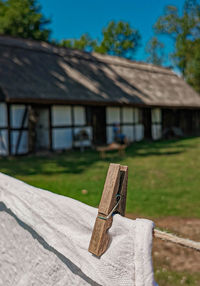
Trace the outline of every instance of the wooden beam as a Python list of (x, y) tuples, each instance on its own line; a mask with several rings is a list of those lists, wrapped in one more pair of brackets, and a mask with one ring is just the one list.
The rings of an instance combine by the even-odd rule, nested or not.
[(18, 153), (18, 151), (20, 144), (21, 140), (24, 126), (27, 116), (28, 112), (28, 106), (26, 106), (24, 112), (21, 123), (21, 125), (17, 140), (16, 148), (15, 151), (15, 155), (19, 154)]
[(49, 106), (49, 117), (48, 118), (49, 122), (48, 126), (49, 124), (49, 148), (51, 152), (53, 150), (52, 141), (52, 127), (53, 129), (52, 124), (52, 106)]
[(72, 148), (74, 148), (75, 130), (74, 131), (75, 126), (74, 121), (75, 123), (74, 107), (75, 106), (71, 105), (71, 121), (72, 135)]
[(8, 137), (8, 154), (10, 157), (11, 153), (11, 135), (10, 120), (10, 105), (11, 104), (7, 103), (7, 123)]

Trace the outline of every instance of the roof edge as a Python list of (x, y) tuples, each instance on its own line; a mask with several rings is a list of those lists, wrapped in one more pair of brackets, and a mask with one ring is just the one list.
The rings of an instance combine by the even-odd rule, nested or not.
[(132, 106), (130, 107), (158, 108), (165, 109), (163, 108), (183, 109), (200, 109), (200, 104), (199, 106), (195, 105), (180, 105), (176, 104), (172, 105), (165, 104), (167, 105), (157, 104), (140, 103), (136, 103), (128, 102), (130, 103), (111, 101), (100, 101), (78, 100), (72, 100), (52, 99), (33, 99), (21, 98), (13, 99), (14, 98), (6, 100), (4, 101), (8, 103), (18, 104), (22, 103), (27, 104), (32, 104), (57, 105), (61, 104), (72, 105), (81, 105), (110, 106), (127, 106), (125, 107)]

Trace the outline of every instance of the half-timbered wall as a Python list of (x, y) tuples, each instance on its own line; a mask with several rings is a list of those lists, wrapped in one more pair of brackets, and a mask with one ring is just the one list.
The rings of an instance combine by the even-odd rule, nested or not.
[(152, 138), (153, 140), (157, 140), (161, 138), (162, 136), (162, 116), (161, 109), (157, 108), (155, 108), (151, 110), (152, 126)]
[[(92, 141), (92, 127), (87, 125), (86, 120), (86, 116), (85, 107), (81, 106), (75, 106), (55, 105), (51, 107), (52, 119), (52, 147), (54, 150), (63, 149), (69, 149), (73, 147), (90, 146)], [(80, 132), (86, 132), (88, 135), (88, 139), (80, 140), (77, 137)]]
[[(92, 145), (92, 127), (90, 126), (86, 126), (82, 127), (75, 127), (74, 130), (74, 147), (88, 147)], [(85, 132), (88, 136), (88, 137), (84, 139), (84, 138), (80, 140), (76, 138), (78, 137), (77, 136), (81, 133), (79, 132)]]
[(7, 126), (8, 128), (7, 119), (7, 107), (5, 103), (0, 103), (0, 156), (4, 156), (8, 155), (8, 133)]
[(133, 123), (135, 123), (135, 114), (134, 109), (130, 108), (126, 107), (128, 108), (122, 108), (122, 122), (123, 124), (121, 128), (122, 129), (122, 133), (126, 135), (126, 136), (130, 142), (134, 141), (135, 137), (134, 127)]
[(118, 123), (120, 124), (121, 123), (120, 112), (120, 108), (118, 107), (107, 107), (106, 110), (106, 121), (107, 127), (106, 125), (107, 142), (109, 144), (113, 142), (114, 141), (113, 134), (113, 124)]
[(64, 149), (71, 148), (72, 146), (72, 127), (71, 129), (72, 121), (72, 111), (70, 106), (58, 106), (54, 105), (56, 106), (52, 106), (52, 148), (55, 149)]
[(74, 118), (74, 126), (82, 126), (86, 125), (86, 119), (85, 108), (81, 106), (73, 106), (75, 107), (71, 107), (73, 108)]
[(136, 141), (140, 141), (143, 139), (144, 135), (144, 128), (142, 122), (141, 114), (141, 110), (137, 108), (127, 107), (107, 107), (106, 110), (106, 120), (107, 142), (108, 144), (112, 142), (113, 142), (114, 138), (113, 137), (113, 125), (116, 123), (120, 124), (121, 132), (126, 135), (127, 139), (131, 142)]
[(135, 108), (133, 109), (134, 119), (134, 141), (139, 141), (143, 140), (144, 136), (144, 125), (142, 123), (142, 114), (141, 109)]
[(28, 151), (28, 112), (27, 107), (26, 105), (22, 105), (12, 104), (10, 107), (10, 135), (11, 153), (12, 155), (23, 154), (27, 153)]
[[(87, 121), (86, 120), (86, 108), (82, 106), (72, 106), (73, 110), (72, 112), (73, 114), (73, 121), (74, 119), (73, 126), (73, 146), (76, 147), (88, 147), (92, 145), (92, 126), (89, 126)], [(87, 135), (85, 139), (84, 136), (84, 135), (83, 136), (79, 134), (84, 134)]]
[[(45, 107), (37, 106), (34, 107), (38, 114), (38, 118), (36, 126), (37, 139), (36, 150), (43, 148), (57, 150), (68, 149), (75, 147), (91, 146), (93, 139), (92, 135), (93, 131), (92, 122), (86, 114), (86, 106), (53, 105)], [(28, 153), (28, 142), (29, 138), (28, 134), (29, 130), (28, 123), (28, 106), (24, 104), (10, 104), (0, 103), (0, 155), (15, 155)], [(162, 129), (169, 129), (173, 127), (179, 127), (182, 131), (183, 135), (200, 135), (200, 110), (172, 110), (155, 108), (149, 110), (151, 131), (152, 139), (157, 140), (162, 137)], [(142, 114), (142, 109), (130, 107), (106, 107), (106, 126), (105, 126), (107, 134), (107, 143), (113, 142), (113, 127), (114, 123), (120, 124), (121, 132), (126, 135), (130, 142), (143, 140), (144, 136), (144, 128)], [(81, 139), (79, 135), (83, 133), (87, 135)]]

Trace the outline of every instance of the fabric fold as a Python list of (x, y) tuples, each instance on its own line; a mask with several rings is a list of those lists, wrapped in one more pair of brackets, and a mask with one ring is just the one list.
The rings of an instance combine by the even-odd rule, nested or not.
[[(84, 204), (70, 198), (57, 195), (53, 193), (30, 186), (16, 179), (0, 173), (0, 265), (4, 265), (0, 270), (0, 284), (5, 285), (29, 285), (33, 283), (37, 285), (99, 285), (148, 286), (155, 285), (153, 274), (151, 250), (152, 252), (152, 238), (153, 222), (143, 219), (131, 220), (116, 214), (113, 219), (113, 224), (109, 232), (111, 238), (111, 242), (107, 251), (99, 259), (87, 251), (97, 213), (97, 209)], [(7, 270), (13, 268), (12, 274)], [(25, 281), (23, 284), (19, 281)]]

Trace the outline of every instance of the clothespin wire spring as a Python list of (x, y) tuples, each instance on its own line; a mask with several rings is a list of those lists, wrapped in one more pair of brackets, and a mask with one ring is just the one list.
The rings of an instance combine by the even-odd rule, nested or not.
[(118, 206), (120, 201), (121, 197), (118, 193), (116, 196), (117, 202), (113, 209), (111, 211), (108, 215), (109, 216), (104, 217), (102, 216), (98, 216), (98, 218), (105, 220), (107, 220), (111, 217)]

